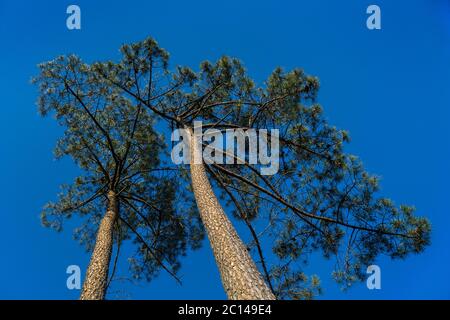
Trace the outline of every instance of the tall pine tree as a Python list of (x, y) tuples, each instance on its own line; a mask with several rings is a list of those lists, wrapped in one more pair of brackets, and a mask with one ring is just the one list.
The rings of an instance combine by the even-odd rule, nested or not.
[(57, 202), (49, 202), (42, 213), (42, 223), (60, 231), (64, 220), (76, 214), (82, 218), (83, 224), (75, 230), (75, 236), (92, 254), (83, 285), (80, 299), (104, 299), (113, 273), (110, 269), (113, 246), (117, 246), (116, 262), (121, 244), (124, 240), (131, 240), (136, 246), (136, 253), (130, 260), (133, 277), (151, 280), (162, 268), (179, 281), (176, 273), (180, 266), (179, 257), (185, 254), (189, 247), (198, 248), (203, 234), (195, 208), (192, 204), (192, 197), (185, 193), (172, 165), (164, 163), (160, 156), (165, 148), (163, 138), (153, 130), (154, 118), (144, 111), (142, 102), (135, 104), (93, 72), (91, 67), (75, 56), (59, 57), (54, 60), (40, 65), (40, 74), (33, 80), (39, 87), (40, 94), (38, 102), (40, 112), (43, 116), (52, 113), (65, 132), (58, 142), (55, 151), (56, 157), (70, 156), (82, 171), (72, 184), (63, 186)]
[[(321, 106), (316, 102), (319, 85), (318, 80), (298, 69), (287, 72), (278, 67), (261, 86), (254, 83), (239, 60), (224, 56), (215, 63), (204, 61), (197, 72), (185, 67), (169, 69), (167, 52), (150, 39), (122, 47), (122, 60), (118, 62), (95, 63), (90, 68), (107, 88), (133, 104), (145, 106), (146, 111), (164, 121), (168, 129), (181, 128), (191, 133), (188, 138), (192, 150), (202, 149), (209, 141), (196, 142), (197, 137), (193, 135), (195, 121), (202, 121), (204, 129), (214, 129), (221, 133), (229, 130), (266, 129), (279, 129), (280, 157), (278, 174), (266, 177), (260, 173), (261, 165), (250, 163), (248, 151), (238, 159), (233, 156), (237, 164), (203, 163), (190, 163), (190, 176), (192, 187), (203, 224), (207, 232), (226, 292), (230, 299), (310, 298), (317, 292), (319, 281), (315, 276), (309, 281), (301, 269), (313, 252), (320, 251), (326, 259), (336, 257), (335, 279), (346, 285), (363, 278), (366, 266), (374, 262), (378, 255), (383, 254), (399, 259), (422, 251), (430, 241), (430, 225), (427, 219), (415, 215), (412, 207), (403, 205), (396, 207), (392, 201), (379, 195), (378, 178), (366, 172), (358, 158), (345, 152), (343, 147), (349, 140), (347, 132), (337, 129), (326, 121)], [(234, 228), (229, 213), (246, 226), (252, 240), (245, 246)], [(225, 206), (220, 204), (211, 183), (227, 202)], [(254, 262), (251, 253), (259, 260), (259, 269)], [(269, 133), (267, 137), (269, 143), (274, 137)]]

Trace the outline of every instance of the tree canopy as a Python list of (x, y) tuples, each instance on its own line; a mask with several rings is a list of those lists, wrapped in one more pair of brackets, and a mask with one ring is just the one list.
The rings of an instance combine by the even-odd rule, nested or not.
[(175, 168), (163, 160), (165, 144), (162, 136), (154, 130), (155, 120), (148, 112), (143, 112), (142, 103), (135, 104), (97, 75), (89, 65), (74, 55), (66, 57), (59, 57), (52, 61), (40, 65), (40, 74), (33, 80), (39, 87), (40, 94), (38, 104), (40, 113), (45, 116), (51, 113), (65, 130), (55, 149), (55, 157), (70, 156), (82, 171), (72, 184), (63, 185), (57, 201), (48, 203), (41, 215), (43, 225), (61, 230), (64, 220), (78, 214), (82, 223), (74, 232), (74, 237), (89, 250), (93, 249), (96, 231), (107, 206), (107, 192), (112, 189), (118, 196), (120, 214), (114, 238), (119, 249), (122, 241), (129, 240), (136, 244), (136, 253), (129, 257), (131, 271), (134, 278), (152, 279), (163, 268), (178, 280), (176, 273), (180, 266), (180, 257), (185, 255), (188, 248), (198, 248), (204, 235), (198, 220), (198, 215), (189, 194), (175, 172)]
[[(350, 134), (329, 124), (318, 101), (319, 80), (300, 69), (286, 71), (277, 67), (261, 85), (252, 80), (240, 60), (224, 56), (215, 62), (203, 61), (197, 72), (188, 67), (170, 67), (168, 53), (149, 37), (144, 41), (121, 47), (121, 61), (96, 62), (90, 65), (83, 64), (73, 57), (58, 59), (42, 67), (41, 92), (45, 93), (41, 102), (43, 114), (52, 109), (57, 110), (57, 118), (70, 129), (59, 144), (58, 154), (69, 154), (90, 173), (77, 182), (74, 191), (68, 191), (58, 204), (48, 206), (55, 212), (64, 212), (68, 205), (78, 207), (79, 199), (89, 192), (94, 193), (112, 178), (118, 189), (123, 190), (124, 204), (131, 201), (143, 202), (126, 195), (151, 193), (162, 181), (141, 171), (161, 167), (154, 157), (164, 147), (148, 124), (132, 137), (127, 133), (132, 119), (122, 115), (142, 114), (143, 123), (151, 123), (156, 118), (166, 123), (166, 129), (192, 127), (195, 121), (203, 121), (203, 129), (278, 129), (280, 142), (279, 172), (272, 176), (261, 176), (257, 166), (248, 162), (248, 151), (241, 164), (206, 164), (211, 179), (227, 204), (230, 213), (247, 227), (251, 236), (248, 246), (258, 261), (267, 282), (279, 298), (311, 298), (318, 290), (319, 280), (314, 276), (310, 281), (302, 271), (312, 254), (320, 251), (325, 258), (336, 260), (335, 279), (346, 286), (365, 277), (365, 268), (374, 262), (380, 254), (401, 259), (412, 253), (419, 253), (429, 244), (431, 227), (427, 219), (414, 214), (414, 207), (405, 205), (396, 206), (393, 201), (380, 195), (379, 178), (367, 172), (358, 158), (344, 151)], [(166, 220), (170, 231), (161, 249), (174, 265), (176, 253), (183, 252), (188, 238), (198, 245), (200, 227), (190, 218), (178, 215), (175, 208)], [(88, 110), (102, 121), (103, 130), (97, 126), (88, 113), (79, 111), (85, 99)], [(136, 162), (122, 159), (127, 153), (128, 145), (137, 148), (129, 154), (136, 155)], [(76, 133), (80, 130), (99, 160), (94, 157)], [(136, 173), (143, 179), (135, 185), (123, 178)], [(171, 220), (183, 222), (183, 230), (193, 229), (186, 237)], [(94, 216), (95, 208), (85, 207), (80, 212)], [(125, 215), (134, 227), (133, 209)], [(97, 99), (102, 103), (104, 112), (96, 111)], [(117, 126), (117, 122), (124, 124), (123, 132)], [(176, 240), (173, 245), (168, 240), (174, 236)], [(179, 194), (173, 187), (173, 198)]]

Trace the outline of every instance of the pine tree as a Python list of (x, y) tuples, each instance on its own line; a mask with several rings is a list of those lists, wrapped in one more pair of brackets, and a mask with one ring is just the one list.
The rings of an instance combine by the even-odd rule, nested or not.
[(184, 193), (172, 166), (166, 165), (160, 156), (164, 148), (163, 138), (153, 130), (154, 118), (144, 111), (142, 103), (134, 104), (106, 83), (90, 67), (75, 56), (59, 57), (54, 60), (40, 65), (40, 74), (33, 80), (39, 87), (40, 95), (38, 101), (39, 111), (44, 116), (53, 113), (58, 122), (64, 129), (64, 134), (58, 142), (55, 151), (56, 157), (70, 156), (83, 172), (71, 185), (64, 185), (58, 201), (47, 203), (41, 217), (44, 225), (60, 231), (64, 220), (78, 214), (84, 223), (75, 230), (75, 236), (92, 254), (83, 285), (80, 299), (104, 299), (114, 270), (110, 272), (111, 257), (114, 244), (118, 247), (113, 269), (115, 269), (121, 243), (125, 240), (131, 240), (136, 246), (136, 254), (130, 260), (133, 277), (151, 280), (162, 268), (179, 281), (176, 273), (180, 266), (179, 257), (185, 254), (189, 247), (198, 248), (204, 233), (198, 222), (198, 217), (189, 194)]
[[(344, 147), (349, 140), (348, 133), (329, 125), (317, 100), (319, 80), (298, 69), (287, 72), (278, 67), (261, 86), (254, 83), (239, 60), (223, 56), (216, 63), (202, 62), (198, 73), (186, 67), (169, 68), (167, 52), (150, 39), (122, 47), (122, 60), (118, 62), (94, 63), (92, 69), (98, 77), (103, 79), (107, 87), (133, 103), (145, 106), (148, 113), (165, 121), (169, 128), (182, 128), (192, 132), (195, 121), (203, 121), (203, 129), (215, 129), (219, 131), (257, 129), (279, 129), (280, 150), (279, 172), (274, 176), (265, 176), (260, 173), (261, 165), (249, 163), (249, 152), (239, 159), (240, 164), (226, 165), (215, 163), (190, 164), (190, 178), (202, 221), (207, 232), (225, 289), (230, 299), (310, 298), (320, 290), (318, 277), (313, 276), (310, 280), (301, 270), (313, 252), (319, 251), (328, 259), (336, 257), (335, 279), (345, 286), (364, 277), (365, 267), (374, 262), (378, 255), (385, 254), (395, 258), (402, 258), (412, 253), (420, 253), (430, 242), (430, 225), (427, 219), (414, 215), (413, 207), (402, 205), (398, 207), (390, 200), (379, 195), (378, 178), (366, 172), (358, 158), (345, 152)], [(252, 239), (246, 248), (235, 230), (224, 208), (246, 226)], [(214, 193), (211, 183), (228, 203), (223, 207)], [(249, 254), (253, 253), (259, 258), (260, 272)], [(268, 254), (277, 259), (271, 267), (267, 262)], [(270, 132), (267, 136), (268, 143), (276, 138)], [(254, 226), (267, 225), (259, 233)], [(196, 137), (191, 135), (191, 152), (195, 147), (192, 143)], [(269, 253), (267, 243), (273, 244)], [(155, 67), (159, 67), (159, 73), (154, 72)]]

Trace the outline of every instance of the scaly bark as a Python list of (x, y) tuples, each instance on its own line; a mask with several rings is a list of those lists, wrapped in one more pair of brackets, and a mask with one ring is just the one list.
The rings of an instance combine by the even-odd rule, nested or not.
[(113, 236), (114, 224), (118, 217), (118, 205), (116, 195), (114, 191), (109, 191), (107, 196), (108, 198), (108, 208), (106, 214), (102, 219), (98, 230), (95, 245), (87, 271), (80, 298), (80, 300), (103, 300), (106, 293), (113, 242)]
[(236, 300), (273, 300), (275, 297), (267, 285), (252, 259), (246, 247), (243, 243), (224, 211), (213, 191), (207, 176), (203, 162), (198, 159), (194, 159), (196, 152), (201, 155), (201, 147), (194, 138), (192, 129), (188, 129), (190, 136), (190, 168), (192, 184), (196, 201), (202, 221), (205, 227), (221, 277), (223, 285), (229, 299)]

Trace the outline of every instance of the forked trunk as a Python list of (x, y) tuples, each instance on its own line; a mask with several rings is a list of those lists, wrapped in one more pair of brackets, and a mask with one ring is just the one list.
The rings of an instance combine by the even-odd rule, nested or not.
[(113, 244), (113, 231), (115, 222), (118, 217), (118, 207), (117, 198), (115, 192), (109, 190), (108, 195), (108, 208), (106, 214), (102, 219), (97, 233), (96, 242), (86, 274), (80, 298), (80, 300), (103, 300), (106, 293), (111, 256)]
[(246, 247), (242, 242), (215, 195), (206, 174), (204, 164), (195, 154), (201, 155), (201, 146), (194, 138), (192, 130), (188, 129), (190, 136), (190, 167), (193, 190), (202, 221), (205, 227), (221, 277), (223, 285), (229, 299), (236, 300), (271, 300), (276, 298), (267, 285), (252, 259)]

